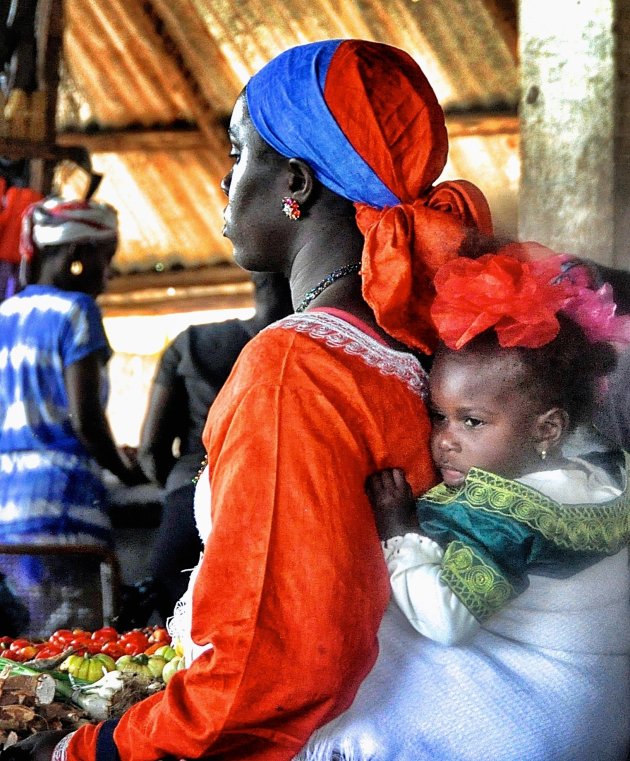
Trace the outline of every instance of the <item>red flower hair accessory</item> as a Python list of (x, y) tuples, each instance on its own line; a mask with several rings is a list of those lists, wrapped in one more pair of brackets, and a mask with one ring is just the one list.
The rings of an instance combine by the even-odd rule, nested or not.
[(431, 309), (431, 315), (441, 340), (450, 348), (458, 350), (477, 335), (490, 328), (494, 328), (501, 346), (537, 348), (550, 342), (560, 332), (557, 315), (577, 292), (577, 286), (562, 274), (562, 265), (567, 259), (560, 256), (535, 262), (523, 262), (509, 255), (498, 253), (485, 255), (477, 259), (457, 258), (443, 265), (436, 274), (435, 281), (436, 296)]

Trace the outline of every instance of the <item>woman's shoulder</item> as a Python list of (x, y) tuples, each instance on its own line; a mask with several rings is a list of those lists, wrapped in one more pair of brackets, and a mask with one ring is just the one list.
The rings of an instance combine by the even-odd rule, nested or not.
[(62, 317), (74, 311), (89, 312), (100, 312), (94, 297), (82, 292), (68, 291), (51, 286), (37, 285), (30, 285), (0, 304), (0, 311), (5, 317), (26, 312), (31, 312), (35, 309), (38, 314), (55, 314)]
[(243, 350), (239, 360), (241, 364), (254, 362), (257, 374), (264, 373), (267, 377), (291, 374), (331, 377), (331, 372), (358, 377), (386, 377), (393, 381), (398, 380), (423, 397), (427, 390), (427, 376), (419, 361), (413, 354), (392, 348), (370, 333), (336, 315), (318, 311), (291, 315), (267, 327), (251, 340)]

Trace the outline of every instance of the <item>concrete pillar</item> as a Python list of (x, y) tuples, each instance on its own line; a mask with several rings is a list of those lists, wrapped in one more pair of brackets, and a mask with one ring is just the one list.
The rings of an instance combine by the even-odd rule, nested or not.
[(630, 0), (521, 0), (519, 16), (519, 47), (522, 89), (520, 109), (521, 129), (521, 181), (519, 201), (519, 237), (523, 240), (537, 240), (559, 251), (572, 252), (606, 264), (630, 267)]

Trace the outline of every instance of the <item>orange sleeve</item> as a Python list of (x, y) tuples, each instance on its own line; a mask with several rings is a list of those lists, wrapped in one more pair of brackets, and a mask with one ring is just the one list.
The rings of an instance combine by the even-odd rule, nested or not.
[[(365, 477), (374, 469), (374, 455), (366, 438), (373, 421), (361, 403), (353, 405), (345, 388), (322, 393), (317, 378), (304, 376), (304, 382), (254, 383), (242, 393), (224, 393), (206, 431), (211, 473), (213, 525), (194, 592), (193, 639), (200, 644), (212, 642), (214, 647), (173, 677), (165, 691), (127, 710), (113, 734), (121, 758), (141, 761), (168, 756), (230, 760), (290, 761), (315, 729), (348, 707), (377, 654), (376, 632), (389, 597), (388, 578), (364, 486)], [(69, 758), (74, 761), (72, 749), (81, 743), (81, 729), (70, 743)], [(425, 463), (424, 482), (432, 479), (432, 469)]]

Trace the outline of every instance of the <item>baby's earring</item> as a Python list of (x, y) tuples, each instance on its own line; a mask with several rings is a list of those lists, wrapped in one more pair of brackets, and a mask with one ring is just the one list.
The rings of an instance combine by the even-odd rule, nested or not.
[(297, 221), (301, 216), (301, 212), (300, 205), (298, 201), (291, 197), (284, 197), (282, 200), (282, 210), (289, 219), (293, 221)]
[(540, 446), (540, 448), (537, 447), (537, 451), (542, 461), (545, 461), (547, 456), (547, 450), (544, 444)]

